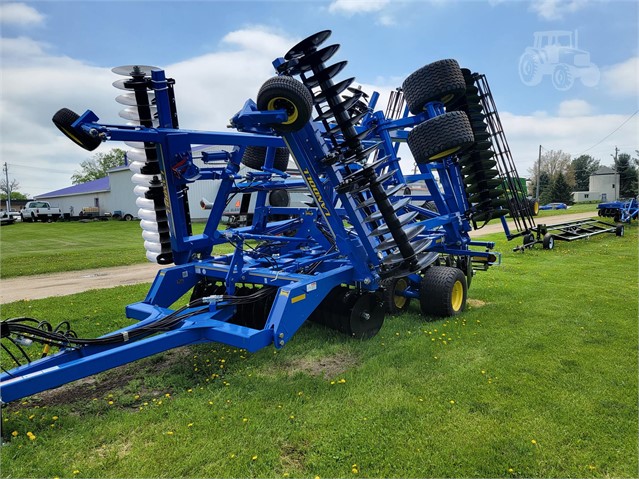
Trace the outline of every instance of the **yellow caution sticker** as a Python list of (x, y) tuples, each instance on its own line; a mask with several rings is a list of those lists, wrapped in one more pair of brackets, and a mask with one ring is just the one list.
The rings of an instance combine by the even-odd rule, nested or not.
[(306, 299), (306, 294), (302, 294), (297, 296), (291, 299), (291, 303), (293, 303), (293, 304)]

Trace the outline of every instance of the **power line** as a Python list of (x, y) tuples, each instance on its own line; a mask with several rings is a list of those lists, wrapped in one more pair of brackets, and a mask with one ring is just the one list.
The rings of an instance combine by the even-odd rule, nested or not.
[(620, 125), (617, 128), (607, 135), (601, 140), (594, 145), (580, 153), (580, 154), (576, 156), (580, 156), (588, 151), (589, 151), (599, 145), (622, 127), (639, 112), (639, 109), (632, 114)]
[(65, 174), (69, 175), (69, 170), (62, 170), (50, 168), (29, 166), (9, 163), (7, 164), (11, 166), (18, 168), (23, 168), (28, 169), (32, 171), (41, 171), (55, 173)]

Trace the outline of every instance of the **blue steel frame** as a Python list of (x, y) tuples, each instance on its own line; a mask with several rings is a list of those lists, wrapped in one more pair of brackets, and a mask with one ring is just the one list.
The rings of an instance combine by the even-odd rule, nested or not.
[[(126, 316), (140, 322), (106, 335), (127, 337), (128, 331), (172, 314), (170, 307), (204, 278), (225, 282), (228, 294), (233, 294), (236, 283), (244, 283), (277, 288), (273, 304), (262, 330), (230, 323), (237, 308), (214, 297), (209, 298), (208, 307), (184, 311), (190, 315), (172, 330), (115, 345), (63, 349), (54, 355), (14, 369), (1, 375), (1, 401), (5, 403), (179, 346), (215, 341), (254, 352), (272, 343), (277, 348), (283, 347), (334, 287), (345, 284), (363, 291), (376, 291), (380, 286), (379, 268), (382, 259), (375, 249), (378, 242), (350, 195), (335, 191), (348, 173), (342, 166), (325, 164), (321, 161), (330, 151), (320, 123), (308, 122), (301, 130), (276, 136), (268, 125), (288, 120), (285, 111), (259, 111), (251, 99), (231, 120), (238, 132), (205, 132), (172, 128), (170, 102), (164, 70), (150, 73), (157, 104), (159, 127), (153, 128), (101, 124), (97, 116), (88, 109), (71, 127), (107, 141), (147, 142), (157, 144), (175, 266), (159, 271), (145, 299), (126, 307)], [(430, 103), (422, 114), (391, 120), (372, 108), (377, 98), (376, 93), (371, 100), (369, 113), (357, 128), (360, 132), (375, 126), (364, 144), (378, 144), (378, 158), (387, 158), (376, 167), (378, 174), (393, 171), (387, 186), (403, 183), (425, 185), (429, 193), (411, 199), (436, 202), (437, 213), (410, 203), (408, 208), (422, 214), (425, 230), (419, 235), (430, 241), (429, 251), (469, 257), (488, 267), (499, 255), (490, 252), (495, 243), (471, 241), (468, 232), (472, 229), (464, 214), (468, 207), (459, 166), (454, 156), (433, 163), (419, 164), (419, 174), (404, 176), (399, 167), (398, 144), (406, 140), (408, 129), (444, 112), (442, 103)], [(220, 186), (203, 233), (191, 235), (182, 195), (190, 183), (206, 179), (220, 180)], [(218, 230), (228, 198), (239, 192), (257, 192), (258, 198), (253, 224), (248, 227)], [(301, 185), (309, 189), (317, 207), (299, 208), (265, 207), (266, 193), (274, 189), (298, 189)], [(247, 146), (268, 147), (264, 171), (244, 178), (239, 175), (242, 154)], [(288, 147), (302, 176), (301, 181), (272, 169), (273, 149), (283, 146)], [(206, 164), (225, 159), (224, 167), (198, 167), (193, 163), (192, 145), (230, 145), (228, 151), (204, 154), (202, 158)], [(410, 274), (410, 288), (400, 294), (410, 297), (418, 297), (420, 274)], [(226, 243), (236, 246), (233, 254), (214, 256), (215, 246)], [(260, 251), (245, 249), (246, 241), (263, 241), (267, 245)], [(266, 222), (271, 213), (290, 215), (289, 220)]]

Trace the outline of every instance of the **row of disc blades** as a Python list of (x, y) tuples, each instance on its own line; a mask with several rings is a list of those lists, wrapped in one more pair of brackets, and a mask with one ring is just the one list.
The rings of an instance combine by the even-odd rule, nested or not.
[[(365, 164), (367, 158), (377, 150), (379, 145), (364, 147), (361, 141), (371, 134), (371, 129), (359, 132), (355, 129), (369, 112), (365, 100), (367, 96), (362, 90), (351, 87), (354, 77), (334, 83), (333, 79), (343, 70), (347, 62), (343, 61), (330, 65), (325, 64), (337, 51), (340, 45), (319, 46), (329, 38), (331, 32), (327, 30), (312, 35), (295, 45), (284, 57), (287, 62), (283, 68), (291, 75), (300, 75), (302, 81), (312, 92), (318, 114), (317, 119), (324, 124), (328, 138), (339, 153), (340, 161), (348, 169), (350, 164), (357, 162), (364, 166), (360, 169), (355, 169), (349, 174), (345, 174), (341, 184), (336, 186), (337, 192), (350, 195), (365, 215), (364, 224), (371, 224), (369, 236), (377, 238), (374, 242), (377, 252), (384, 253), (383, 268), (389, 275), (400, 271), (404, 274), (417, 270), (419, 261), (417, 255), (429, 246), (414, 240), (424, 227), (411, 226), (415, 221), (416, 213), (406, 212), (405, 205), (393, 198), (394, 193), (404, 189), (405, 185), (388, 186), (395, 178), (395, 169), (378, 175), (378, 170), (383, 167), (387, 158), (378, 159), (372, 164)], [(350, 95), (342, 95), (345, 91)]]
[(488, 220), (505, 215), (507, 211), (502, 184), (497, 167), (497, 163), (494, 158), (495, 154), (492, 147), (484, 110), (479, 89), (476, 85), (470, 70), (462, 69), (466, 85), (466, 94), (446, 109), (456, 111), (463, 111), (468, 115), (476, 142), (459, 157), (460, 164), (469, 203), (473, 205), (471, 218), (476, 222)]

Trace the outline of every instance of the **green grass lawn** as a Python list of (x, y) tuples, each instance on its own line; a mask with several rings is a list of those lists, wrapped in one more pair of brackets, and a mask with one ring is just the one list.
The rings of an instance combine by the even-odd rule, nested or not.
[[(3, 278), (105, 267), (127, 265), (147, 262), (139, 222), (111, 221), (96, 221), (92, 222), (18, 223), (0, 229), (0, 273)], [(204, 223), (194, 223), (193, 228), (197, 233), (202, 233)]]
[[(73, 222), (41, 223), (17, 223), (0, 229), (0, 274), (3, 278), (105, 267), (126, 265), (146, 262), (143, 240), (138, 222), (103, 221), (85, 223)], [(596, 204), (576, 205), (567, 210), (542, 211), (538, 218), (585, 211), (592, 211), (596, 217)], [(193, 223), (193, 229), (196, 234), (201, 233), (205, 223)]]
[[(3, 411), (2, 477), (637, 477), (638, 228), (633, 224), (622, 238), (604, 234), (589, 241), (558, 242), (553, 252), (538, 248), (515, 254), (502, 234), (489, 237), (503, 253), (503, 265), (477, 274), (470, 289), (468, 309), (458, 318), (425, 322), (414, 302), (409, 314), (387, 318), (379, 336), (359, 342), (309, 322), (282, 351), (270, 347), (254, 354), (216, 344), (180, 348), (8, 406)], [(138, 285), (34, 301), (23, 301), (2, 306), (2, 318), (26, 314), (56, 323), (69, 318), (80, 336), (95, 336), (126, 324), (123, 306), (144, 297), (148, 286)]]

